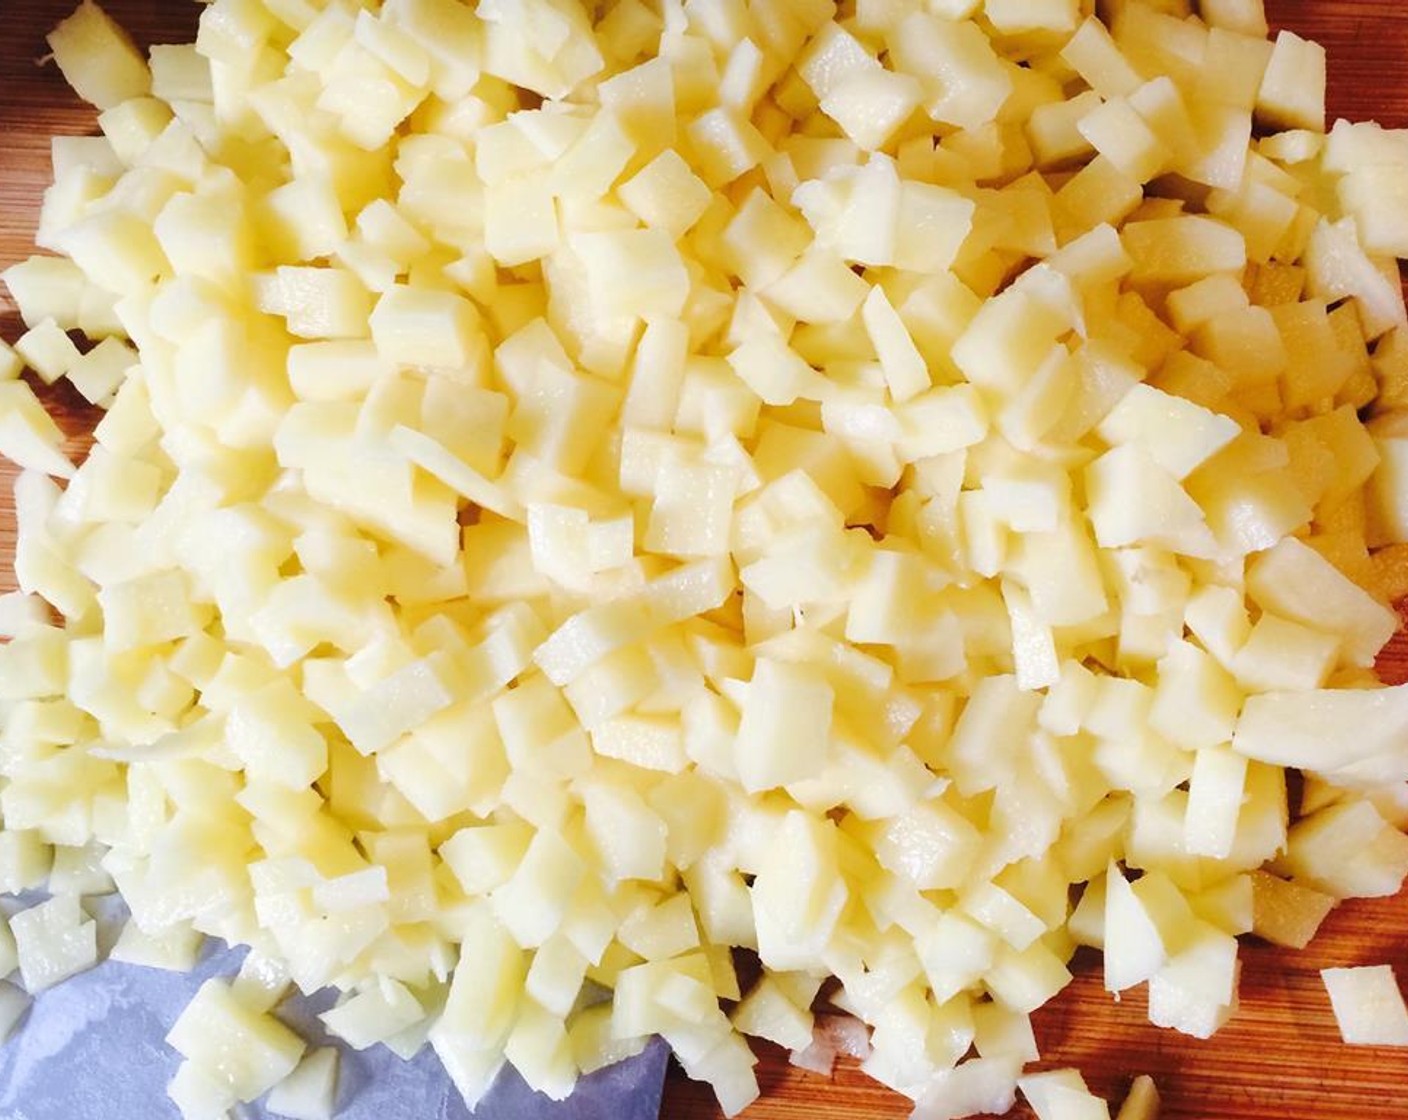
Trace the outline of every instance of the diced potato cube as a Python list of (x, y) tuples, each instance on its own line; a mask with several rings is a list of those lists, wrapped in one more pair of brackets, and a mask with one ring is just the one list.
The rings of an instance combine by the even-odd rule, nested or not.
[(10, 928), (15, 940), (19, 968), (26, 990), (34, 995), (97, 963), (96, 924), (83, 912), (76, 895), (55, 896), (46, 902), (14, 915), (10, 920)]
[(145, 932), (133, 921), (128, 921), (123, 927), (110, 953), (109, 958), (127, 963), (177, 972), (188, 972), (195, 964), (198, 958), (203, 936), (187, 923), (178, 923), (156, 933)]
[(224, 1087), (238, 1100), (251, 1101), (288, 1076), (297, 1066), (305, 1045), (285, 1026), (270, 1016), (253, 1012), (241, 1004), (225, 981), (215, 979), (206, 981), (168, 1033), (167, 1040), (172, 1047)]
[(0, 453), (23, 469), (36, 471), (62, 478), (71, 478), (74, 474), (73, 464), (62, 451), (63, 434), (25, 381), (0, 381)]
[(758, 792), (810, 776), (820, 771), (828, 751), (834, 694), (830, 684), (816, 670), (761, 658), (749, 685), (735, 748), (735, 764), (746, 789)]
[(878, 66), (847, 76), (835, 85), (821, 100), (820, 109), (841, 127), (842, 131), (863, 150), (874, 151), (883, 148), (923, 101), (923, 92), (919, 80), (908, 74), (898, 74)]
[(1112, 38), (1104, 23), (1092, 16), (1084, 21), (1062, 49), (1061, 56), (1076, 71), (1092, 90), (1102, 97), (1122, 96), (1133, 92), (1141, 83), (1140, 75), (1124, 56)]
[(678, 315), (684, 307), (689, 287), (687, 271), (670, 235), (659, 229), (574, 233), (569, 242), (585, 267), (593, 305), (603, 319)]
[(328, 1030), (357, 1050), (364, 1050), (379, 1042), (383, 1042), (423, 1019), (425, 1012), (413, 994), (402, 984), (388, 977), (381, 977), (319, 1016)]
[(1239, 232), (1211, 219), (1199, 216), (1184, 217), (1132, 222), (1124, 230), (1122, 236), (1125, 247), (1134, 260), (1135, 274), (1151, 282), (1187, 284), (1217, 272), (1240, 272), (1246, 265), (1245, 241)]
[(68, 373), (80, 358), (79, 352), (67, 335), (52, 319), (45, 319), (23, 334), (15, 345), (15, 351), (40, 377), (46, 384), (51, 384)]
[(1303, 39), (1290, 30), (1283, 29), (1278, 33), (1270, 60), (1257, 95), (1257, 117), (1273, 128), (1286, 129), (1301, 128), (1323, 133), (1325, 128), (1325, 107), (1326, 58), (1324, 48), (1317, 43)]
[(276, 1115), (294, 1120), (330, 1120), (334, 1114), (337, 1086), (339, 1053), (334, 1048), (324, 1047), (309, 1052), (300, 1062), (297, 1067), (273, 1088), (266, 1100), (267, 1108)]
[(1353, 1045), (1408, 1046), (1408, 1011), (1391, 965), (1322, 969), (1321, 975), (1331, 1001), (1333, 1011), (1344, 1041)]
[(635, 791), (624, 785), (614, 785), (598, 781), (583, 783), (583, 798), (586, 815), (586, 830), (602, 871), (610, 882), (630, 879), (658, 880), (664, 873), (666, 834), (664, 822)]
[(1278, 878), (1264, 871), (1259, 871), (1252, 874), (1253, 898), (1253, 932), (1274, 944), (1299, 949), (1309, 944), (1322, 923), (1338, 902), (1335, 897), (1297, 883)]
[(144, 60), (128, 35), (92, 0), (83, 0), (79, 7), (46, 37), (56, 62), (69, 84), (81, 97), (101, 110), (106, 110), (128, 99), (145, 95), (150, 89), (151, 75)]
[(257, 302), (261, 311), (285, 317), (289, 333), (301, 338), (361, 338), (367, 336), (369, 314), (374, 335), (376, 314), (372, 309), (371, 295), (351, 272), (336, 268), (280, 266), (274, 274), (256, 277)]
[(649, 227), (662, 229), (675, 239), (682, 237), (703, 215), (713, 197), (708, 187), (673, 149), (667, 149), (616, 189), (621, 201)]
[(1160, 174), (1173, 154), (1124, 97), (1113, 97), (1083, 117), (1076, 126), (1081, 135), (1101, 154), (1123, 173), (1143, 184)]
[(892, 67), (919, 80), (929, 98), (925, 107), (932, 120), (962, 128), (976, 128), (994, 119), (1012, 92), (1013, 81), (987, 38), (975, 23), (965, 21), (953, 22), (928, 12), (916, 12), (898, 24), (888, 39)]
[(478, 313), (468, 299), (450, 292), (423, 290), (399, 285), (381, 295), (370, 315), (371, 334), (380, 358), (392, 363), (454, 370), (478, 366), (483, 341)]

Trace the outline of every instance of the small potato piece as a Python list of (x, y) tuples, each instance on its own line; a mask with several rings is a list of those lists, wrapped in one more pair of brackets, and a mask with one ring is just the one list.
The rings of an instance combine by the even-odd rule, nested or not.
[(93, 0), (83, 0), (79, 7), (46, 37), (54, 59), (68, 82), (80, 96), (101, 110), (107, 110), (129, 99), (147, 95), (151, 84), (151, 75), (144, 60), (128, 35)]
[(1322, 969), (1321, 973), (1343, 1040), (1351, 1045), (1408, 1046), (1408, 1011), (1391, 965)]

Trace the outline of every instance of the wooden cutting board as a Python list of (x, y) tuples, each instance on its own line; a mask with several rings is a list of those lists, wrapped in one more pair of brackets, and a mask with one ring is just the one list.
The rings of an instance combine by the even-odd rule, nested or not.
[[(1154, 1074), (1164, 1095), (1167, 1120), (1408, 1120), (1408, 1051), (1347, 1047), (1340, 1042), (1318, 974), (1321, 967), (1389, 963), (1408, 981), (1408, 895), (1395, 899), (1350, 903), (1331, 916), (1313, 947), (1295, 955), (1249, 941), (1244, 948), (1240, 1011), (1214, 1041), (1202, 1043), (1147, 1026), (1142, 993), (1115, 1004), (1102, 990), (1097, 963), (1078, 957), (1076, 981), (1035, 1019), (1045, 1067), (1078, 1066), (1096, 1091), (1119, 1098), (1136, 1072)], [(70, 93), (54, 68), (34, 65), (46, 52), (42, 35), (73, 6), (71, 0), (0, 0), (0, 268), (29, 254), (41, 193), (49, 178), (48, 136), (94, 131), (93, 112)], [(1408, 127), (1408, 6), (1401, 0), (1266, 0), (1273, 23), (1324, 43), (1330, 51), (1330, 112), (1335, 115)], [(782, 1053), (763, 1046), (759, 1074), (764, 1097), (745, 1114), (752, 1120), (825, 1117), (831, 1120), (875, 1120), (908, 1115), (908, 1103), (843, 1065), (831, 1080), (789, 1068)], [(144, 43), (190, 41), (199, 5), (178, 0), (108, 0), (106, 6)], [(720, 1115), (709, 1092), (675, 1072), (667, 1088), (663, 1116), (670, 1120), (712, 1120)], [(79, 450), (95, 419), (75, 394), (60, 387), (44, 395)], [(0, 586), (9, 589), (14, 526), (7, 465), (0, 466)], [(1408, 639), (1400, 634), (1380, 667), (1391, 682), (1408, 680)], [(0, 292), (0, 335), (13, 342), (22, 329), (12, 303)]]

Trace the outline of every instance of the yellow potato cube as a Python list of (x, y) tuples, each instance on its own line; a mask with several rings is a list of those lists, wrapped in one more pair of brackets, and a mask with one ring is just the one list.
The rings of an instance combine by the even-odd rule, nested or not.
[(884, 147), (924, 100), (924, 92), (919, 81), (909, 74), (896, 73), (877, 66), (847, 76), (837, 83), (821, 98), (820, 109), (840, 126), (843, 131), (860, 149), (873, 152)]
[(484, 340), (478, 312), (470, 301), (452, 292), (421, 289), (398, 285), (381, 295), (369, 317), (370, 331), (379, 356), (385, 361), (395, 364), (468, 371), (470, 381), (475, 381), (483, 359)]
[(484, 244), (491, 256), (503, 267), (515, 267), (549, 255), (559, 246), (559, 234), (557, 214), (546, 177), (540, 174), (527, 174), (504, 179), (486, 188), (484, 200)]
[(81, 908), (77, 896), (55, 896), (46, 902), (15, 914), (10, 920), (10, 929), (14, 936), (19, 970), (27, 991), (34, 995), (97, 963), (96, 925)]
[(84, 0), (77, 9), (46, 37), (55, 61), (69, 84), (81, 97), (101, 110), (107, 110), (131, 98), (144, 96), (150, 89), (151, 73), (129, 36), (93, 0)]
[(63, 478), (71, 478), (74, 473), (74, 466), (62, 450), (63, 434), (25, 381), (0, 381), (0, 453), (25, 470), (33, 470)]
[(305, 1045), (286, 1027), (268, 1015), (254, 1013), (242, 1006), (224, 981), (207, 980), (173, 1026), (166, 1039), (173, 1048), (228, 1089), (237, 1100), (253, 1100), (282, 1080), (297, 1066)]
[(733, 759), (746, 790), (761, 791), (812, 776), (820, 771), (829, 750), (834, 691), (817, 669), (763, 659), (758, 662), (747, 691)]
[(84, 291), (88, 285), (80, 269), (72, 262), (60, 257), (32, 256), (7, 268), (0, 276), (8, 288), (26, 326), (33, 329), (46, 319), (53, 319), (64, 331), (77, 328)]
[(330, 1046), (310, 1051), (301, 1061), (298, 1066), (272, 1089), (266, 1102), (270, 1110), (290, 1120), (331, 1120), (334, 1113), (338, 1071), (338, 1052)]
[(1273, 128), (1286, 129), (1303, 128), (1320, 134), (1325, 130), (1325, 89), (1326, 55), (1322, 46), (1284, 29), (1278, 33), (1256, 100), (1256, 113), (1259, 120)]
[(1171, 158), (1171, 152), (1126, 99), (1115, 95), (1077, 122), (1076, 128), (1096, 150), (1124, 174), (1142, 184), (1161, 174)]
[(24, 333), (15, 343), (15, 351), (28, 367), (34, 370), (46, 384), (51, 384), (67, 374), (80, 358), (79, 352), (67, 335), (52, 319), (45, 319)]
[(258, 274), (255, 279), (256, 303), (260, 311), (284, 317), (289, 333), (301, 338), (361, 338), (367, 336), (369, 315), (374, 317), (371, 295), (352, 273), (338, 268), (279, 266), (274, 273)]
[(579, 233), (570, 236), (570, 246), (583, 264), (593, 307), (601, 319), (678, 315), (683, 309), (689, 293), (689, 276), (669, 233), (656, 229)]
[(901, 22), (887, 38), (893, 68), (920, 81), (927, 95), (925, 109), (934, 121), (962, 128), (976, 128), (994, 119), (1013, 91), (1013, 81), (985, 34), (971, 21), (954, 22), (926, 12), (916, 12)]
[(667, 149), (617, 188), (618, 197), (646, 226), (663, 230), (674, 239), (679, 239), (702, 217), (713, 197), (708, 187), (673, 149)]
[(138, 96), (121, 101), (98, 115), (99, 125), (117, 157), (127, 167), (135, 166), (145, 152), (173, 119), (171, 108), (155, 98)]
[(1084, 21), (1061, 50), (1061, 58), (1075, 70), (1091, 89), (1103, 98), (1119, 97), (1133, 93), (1142, 83), (1139, 72), (1123, 55), (1104, 24), (1093, 16)]

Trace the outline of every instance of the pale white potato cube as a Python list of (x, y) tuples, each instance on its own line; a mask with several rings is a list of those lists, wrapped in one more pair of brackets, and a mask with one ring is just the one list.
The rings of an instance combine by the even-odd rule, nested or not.
[(68, 380), (87, 401), (108, 408), (116, 393), (138, 362), (139, 355), (130, 346), (116, 338), (107, 337), (72, 363), (66, 374)]
[(547, 256), (558, 247), (560, 238), (557, 213), (546, 177), (540, 174), (530, 174), (505, 179), (486, 188), (484, 200), (484, 246), (501, 267), (516, 267)]
[[(52, 849), (36, 830), (30, 829), (8, 828), (0, 833), (0, 890), (12, 894), (42, 886), (52, 865)], [(18, 667), (11, 661), (6, 670), (12, 670)]]
[[(303, 262), (340, 253), (347, 249), (348, 226), (332, 183), (326, 177), (306, 175), (293, 179), (263, 196), (256, 211), (260, 232), (267, 241), (277, 246), (281, 254)], [(354, 268), (348, 260), (342, 260), (347, 267)]]
[(187, 923), (177, 923), (161, 931), (150, 933), (144, 931), (135, 921), (128, 921), (123, 927), (110, 953), (108, 958), (131, 964), (177, 972), (188, 972), (197, 961), (204, 936)]
[(322, 1014), (320, 1018), (329, 1031), (357, 1050), (364, 1050), (379, 1042), (384, 1042), (425, 1018), (425, 1011), (412, 993), (402, 984), (388, 977), (382, 977)]
[(28, 384), (22, 380), (0, 381), (0, 453), (24, 470), (35, 471), (63, 478), (71, 478), (75, 472), (73, 464), (62, 450), (63, 435)]
[(812, 1036), (812, 1016), (808, 1008), (796, 1005), (773, 977), (765, 975), (735, 1008), (731, 1015), (734, 1027), (748, 1035), (763, 1038), (790, 1049), (800, 1049), (810, 1044)]
[(46, 902), (14, 915), (10, 920), (10, 928), (15, 942), (19, 969), (26, 991), (35, 994), (97, 963), (96, 924), (84, 913), (76, 896), (57, 896)]
[(144, 60), (128, 35), (93, 0), (84, 0), (77, 9), (48, 34), (47, 40), (55, 61), (69, 84), (85, 100), (105, 111), (129, 99), (145, 95), (150, 89), (151, 75)]
[(663, 875), (666, 844), (666, 828), (664, 822), (635, 791), (624, 785), (590, 782), (583, 791), (587, 833), (598, 857), (600, 867), (610, 881), (629, 879), (657, 880)]
[(109, 585), (99, 593), (99, 602), (103, 609), (106, 626), (104, 642), (108, 649), (117, 652), (141, 648), (190, 636), (202, 630), (211, 612), (206, 605), (193, 603), (189, 578), (181, 571), (174, 569)]
[(861, 308), (862, 321), (879, 358), (892, 399), (898, 403), (904, 403), (928, 389), (931, 383), (929, 371), (908, 330), (881, 288), (873, 287)]
[(48, 885), (51, 894), (80, 896), (109, 894), (115, 889), (113, 881), (100, 863), (107, 850), (96, 844), (91, 843), (80, 846), (59, 845), (55, 847)]
[(1342, 1038), (1351, 1045), (1408, 1046), (1408, 1011), (1391, 965), (1322, 969), (1321, 973)]
[(304, 1044), (287, 1027), (268, 1015), (251, 1011), (238, 1000), (226, 982), (215, 979), (205, 982), (167, 1034), (167, 1043), (239, 1100), (249, 1101), (263, 1094), (292, 1072), (304, 1051)]
[(616, 189), (618, 197), (646, 226), (665, 230), (673, 238), (679, 239), (703, 216), (713, 196), (708, 187), (674, 149), (667, 149)]
[(817, 968), (831, 939), (847, 899), (847, 885), (835, 875), (838, 856), (835, 828), (831, 821), (821, 823), (801, 811), (792, 811), (784, 819), (769, 850), (762, 854), (762, 862), (751, 889), (759, 952), (765, 966), (780, 971)]
[(1124, 245), (1134, 262), (1135, 274), (1150, 281), (1184, 285), (1218, 272), (1240, 272), (1246, 265), (1246, 243), (1240, 232), (1215, 220), (1196, 215), (1132, 222), (1121, 232)]
[(1284, 29), (1278, 33), (1270, 60), (1257, 95), (1256, 110), (1258, 118), (1274, 128), (1287, 129), (1301, 128), (1321, 133), (1325, 130), (1325, 106), (1326, 60), (1325, 50), (1320, 44), (1301, 38), (1291, 31)]
[(1397, 615), (1341, 574), (1312, 548), (1288, 536), (1249, 565), (1247, 580), (1248, 593), (1262, 608), (1342, 638), (1345, 657), (1355, 664), (1367, 667), (1398, 627)]
[(1210, 556), (1215, 544), (1201, 509), (1173, 477), (1147, 451), (1135, 444), (1124, 444), (1097, 459), (1086, 471), (1088, 513), (1098, 543), (1106, 548), (1142, 543), (1161, 546), (1192, 556)]
[(1197, 1038), (1208, 1038), (1228, 1020), (1236, 1002), (1239, 967), (1236, 938), (1207, 924), (1195, 920), (1186, 945), (1149, 982), (1149, 1018), (1156, 1025), (1174, 1029)]
[(918, 1120), (956, 1120), (961, 1117), (981, 1114), (1004, 1115), (1010, 1111), (1015, 1101), (1018, 1080), (1022, 1067), (1021, 1059), (1004, 1056), (971, 1058), (950, 1069), (938, 1071), (924, 1088), (916, 1103), (913, 1115)]
[(1111, 864), (1106, 876), (1105, 911), (1101, 935), (1106, 989), (1112, 992), (1119, 992), (1150, 979), (1164, 966), (1170, 956), (1170, 943), (1177, 945), (1184, 935), (1176, 927), (1179, 923), (1176, 906), (1158, 909), (1159, 899), (1150, 890), (1152, 882), (1141, 891), (1136, 889), (1145, 879), (1140, 879), (1132, 886), (1116, 866)]
[(1198, 750), (1190, 783), (1185, 829), (1185, 844), (1190, 853), (1225, 859), (1232, 851), (1244, 796), (1247, 759), (1230, 751), (1215, 746)]
[(1081, 1075), (1075, 1070), (1058, 1070), (1024, 1076), (1017, 1084), (1039, 1120), (1108, 1120), (1109, 1112), (1106, 1102), (1090, 1093)]
[(221, 1120), (237, 1102), (235, 1096), (219, 1075), (192, 1061), (182, 1061), (167, 1088), (167, 1095), (185, 1120)]
[[(537, 832), (512, 876), (492, 893), (490, 900), (494, 917), (522, 948), (536, 948), (548, 940), (561, 926), (570, 904), (573, 891), (585, 872), (585, 862), (560, 836), (551, 831), (542, 830)], [(634, 849), (621, 853), (629, 859), (635, 855)]]
[(927, 12), (916, 12), (900, 23), (888, 39), (892, 67), (917, 79), (925, 88), (927, 112), (935, 121), (963, 128), (976, 128), (990, 121), (1012, 93), (1013, 81), (988, 39), (974, 23), (965, 21), (953, 22)]
[(337, 1094), (338, 1052), (329, 1046), (309, 1051), (300, 1064), (271, 1090), (265, 1102), (268, 1111), (291, 1120), (331, 1120), (334, 1114)]
[(1371, 801), (1350, 799), (1324, 807), (1298, 821), (1288, 832), (1284, 869), (1294, 878), (1335, 897), (1384, 897), (1398, 892), (1408, 872), (1408, 838), (1387, 822)]
[(370, 332), (378, 354), (385, 362), (455, 370), (479, 366), (483, 344), (479, 315), (471, 301), (453, 292), (419, 289), (398, 285), (381, 295), (369, 317)]
[(1077, 129), (1093, 147), (1123, 173), (1142, 183), (1154, 178), (1165, 168), (1173, 154), (1125, 98), (1116, 96), (1093, 109), (1077, 123)]
[(550, 939), (536, 950), (525, 981), (525, 990), (540, 1006), (564, 1019), (568, 1017), (579, 996), (589, 963), (567, 936), (559, 934)]
[(47, 319), (53, 319), (62, 330), (70, 330), (79, 327), (79, 314), (87, 282), (81, 270), (71, 261), (56, 256), (32, 256), (10, 266), (0, 274), (14, 301), (27, 328), (35, 328)]
[(1008, 946), (1000, 947), (985, 981), (993, 995), (1012, 1009), (1029, 1013), (1049, 1001), (1071, 981), (1071, 974), (1059, 956), (1038, 939), (1020, 953)]
[(1068, 33), (1075, 31), (1081, 8), (1076, 0), (991, 0), (985, 0), (984, 13), (999, 33), (1017, 35), (1037, 32)]
[(1117, 46), (1105, 24), (1092, 15), (1085, 20), (1062, 48), (1061, 56), (1097, 94), (1104, 98), (1129, 95), (1142, 84), (1141, 76)]
[(814, 668), (760, 658), (747, 689), (733, 757), (745, 790), (762, 791), (811, 776), (821, 769), (829, 749), (834, 691), (825, 677)]
[(258, 274), (255, 278), (256, 302), (260, 310), (283, 317), (290, 333), (300, 338), (361, 338), (367, 335), (370, 314), (375, 335), (375, 315), (371, 294), (351, 272), (340, 268), (289, 266), (280, 265), (273, 274)]
[(1147, 385), (1138, 385), (1125, 394), (1095, 430), (1110, 444), (1139, 443), (1162, 466), (1180, 481), (1233, 440), (1241, 431), (1234, 421)]
[(67, 335), (51, 317), (40, 321), (17, 340), (14, 349), (27, 366), (35, 371), (46, 384), (51, 384), (67, 374), (80, 358), (79, 352)]
[(687, 271), (670, 235), (661, 229), (576, 233), (570, 237), (571, 248), (583, 264), (591, 292), (591, 303), (601, 318), (665, 316), (678, 315), (683, 308), (688, 295), (689, 282)]
[(877, 66), (847, 76), (830, 89), (820, 101), (820, 109), (841, 127), (842, 131), (862, 150), (875, 151), (885, 146), (893, 136), (923, 101), (923, 90), (919, 80), (908, 74), (898, 74)]
[(1012, 1011), (995, 1002), (977, 1003), (973, 1009), (975, 1031), (974, 1046), (982, 1058), (1012, 1057), (1028, 1063), (1038, 1059), (1038, 1051), (1029, 1015)]

